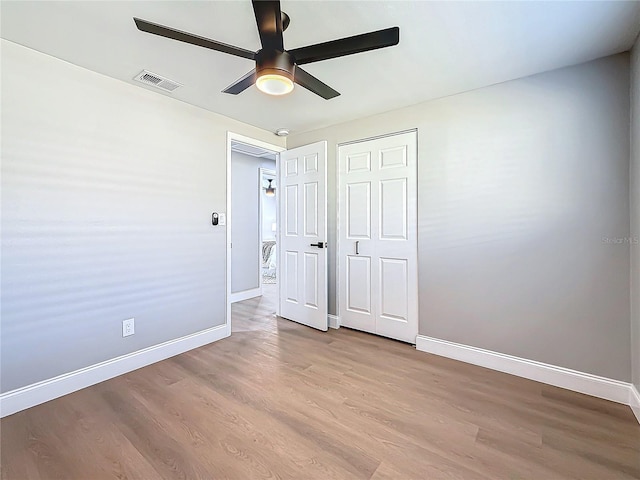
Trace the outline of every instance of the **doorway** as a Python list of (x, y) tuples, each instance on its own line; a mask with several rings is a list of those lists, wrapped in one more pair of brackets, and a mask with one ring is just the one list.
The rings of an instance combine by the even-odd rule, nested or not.
[[(275, 245), (278, 236), (277, 181), (278, 154), (285, 149), (278, 146), (229, 132), (227, 138), (227, 253), (226, 279), (227, 289), (227, 329), (231, 334), (231, 318), (232, 304), (245, 308), (241, 303), (251, 301), (263, 309), (269, 309), (274, 316), (277, 312), (278, 287), (277, 282), (277, 268), (269, 268), (277, 259), (274, 248), (271, 256), (265, 251), (264, 242)], [(266, 294), (270, 295), (268, 299), (262, 297)]]
[[(232, 304), (241, 308), (240, 302), (256, 303), (255, 298), (263, 299), (264, 290), (271, 288), (277, 292), (275, 314), (280, 317), (325, 331), (328, 327), (327, 269), (326, 180), (327, 141), (322, 141), (288, 150), (280, 147), (229, 132), (227, 139), (227, 210), (229, 218), (227, 229), (226, 283), (227, 297), (227, 331), (232, 332)], [(249, 170), (249, 176), (234, 170), (235, 163), (232, 159), (238, 152), (269, 160), (275, 153), (275, 181), (269, 178), (273, 171), (273, 164)], [(266, 214), (264, 228), (258, 221), (258, 216), (265, 205), (260, 196), (274, 189), (277, 208), (275, 222)], [(275, 250), (270, 251), (270, 245), (263, 245), (263, 236), (269, 236), (269, 227), (275, 235)], [(243, 192), (247, 185), (252, 185), (251, 197)], [(275, 276), (275, 285), (262, 280)], [(267, 183), (262, 185), (264, 175)], [(252, 242), (251, 249), (245, 245)], [(251, 175), (257, 171), (256, 179)], [(245, 208), (249, 197), (249, 208)]]

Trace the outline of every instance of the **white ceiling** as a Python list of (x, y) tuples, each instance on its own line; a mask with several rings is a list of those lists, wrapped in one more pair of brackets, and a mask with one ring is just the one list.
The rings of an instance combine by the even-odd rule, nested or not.
[[(89, 69), (272, 131), (283, 126), (294, 132), (305, 131), (577, 63), (628, 50), (640, 29), (640, 2), (501, 2), (295, 1), (281, 0), (282, 10), (289, 14), (292, 22), (284, 35), (285, 47), (289, 49), (397, 25), (400, 29), (400, 42), (398, 46), (307, 65), (305, 69), (343, 94), (329, 102), (298, 86), (288, 97), (268, 97), (253, 87), (235, 97), (220, 91), (254, 67), (251, 61), (139, 32), (131, 18), (135, 16), (252, 50), (260, 47), (250, 0), (228, 2), (128, 2), (120, 1), (20, 2), (1, 1), (1, 37)], [(185, 85), (171, 95), (133, 82), (132, 78), (144, 68)]]

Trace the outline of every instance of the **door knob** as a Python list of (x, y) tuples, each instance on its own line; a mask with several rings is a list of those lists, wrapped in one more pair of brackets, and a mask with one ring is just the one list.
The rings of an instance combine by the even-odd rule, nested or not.
[(358, 255), (359, 255), (359, 241), (356, 241), (355, 244), (355, 254)]
[(324, 248), (324, 242), (317, 242), (319, 243), (314, 243), (310, 244), (310, 246), (314, 246), (320, 248)]

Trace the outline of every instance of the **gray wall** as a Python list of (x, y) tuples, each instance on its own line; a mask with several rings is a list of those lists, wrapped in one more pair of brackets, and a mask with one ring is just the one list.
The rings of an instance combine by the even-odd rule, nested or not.
[[(272, 134), (126, 83), (114, 80), (3, 40), (2, 46), (2, 160), (1, 385), (4, 392), (220, 324), (225, 322), (225, 227), (211, 227), (210, 212), (226, 210), (226, 130), (268, 141), (279, 142)], [(121, 321), (135, 316), (136, 335), (125, 338), (121, 337)]]
[(261, 246), (260, 241), (259, 195), (263, 195), (259, 185), (259, 168), (265, 168), (275, 170), (275, 161), (263, 159), (232, 151), (231, 198), (231, 234), (233, 247), (231, 257), (231, 292), (235, 293), (247, 290), (259, 288), (261, 283), (259, 254)]
[(630, 244), (631, 256), (631, 339), (632, 365), (632, 381), (640, 392), (640, 40), (637, 39), (632, 51), (631, 82), (631, 107), (632, 111), (631, 122), (631, 164), (630, 168), (631, 204), (631, 240)]
[[(211, 210), (224, 211), (226, 188), (224, 172), (227, 129), (272, 143), (283, 142), (272, 134), (140, 88), (96, 74), (2, 40), (2, 151), (1, 392), (10, 390), (223, 323), (225, 227), (210, 227)], [(329, 140), (329, 199), (336, 198), (335, 146), (340, 142), (419, 127), (419, 246), (421, 333), (623, 380), (630, 381), (629, 246), (614, 241), (629, 236), (629, 86), (628, 55), (620, 55), (519, 80), (288, 138), (289, 148), (323, 139)], [(638, 247), (634, 247), (634, 382), (640, 386), (638, 308)], [(638, 139), (634, 134), (632, 234), (638, 235)], [(136, 317), (136, 336), (121, 338), (121, 319)], [(335, 245), (336, 204), (329, 201), (329, 241)], [(335, 313), (335, 267), (330, 269), (331, 307)], [(330, 250), (330, 265), (335, 266), (335, 250)]]
[[(614, 242), (629, 235), (629, 56), (624, 53), (585, 64), (508, 82), (312, 132), (291, 135), (286, 144), (290, 148), (325, 139), (329, 141), (329, 244), (336, 245), (336, 144), (418, 127), (419, 147), (419, 275), (420, 333), (426, 335), (617, 379), (630, 381), (629, 268), (629, 247)], [(330, 310), (335, 313), (336, 249), (330, 249)]]

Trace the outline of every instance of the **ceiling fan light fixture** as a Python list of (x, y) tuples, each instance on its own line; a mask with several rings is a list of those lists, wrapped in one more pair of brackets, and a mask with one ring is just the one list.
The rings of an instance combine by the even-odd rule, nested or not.
[(281, 70), (273, 69), (266, 69), (260, 73), (256, 81), (257, 88), (264, 93), (277, 96), (285, 95), (293, 91), (294, 87), (294, 83), (292, 77), (287, 75), (288, 72), (285, 72)]
[(272, 179), (270, 179), (268, 180), (269, 184), (268, 186), (265, 190), (265, 195), (271, 197), (275, 196), (275, 189), (272, 185)]
[(256, 53), (256, 85), (259, 90), (267, 94), (276, 96), (285, 95), (294, 90), (294, 60), (288, 53), (276, 51), (266, 51), (263, 49)]

